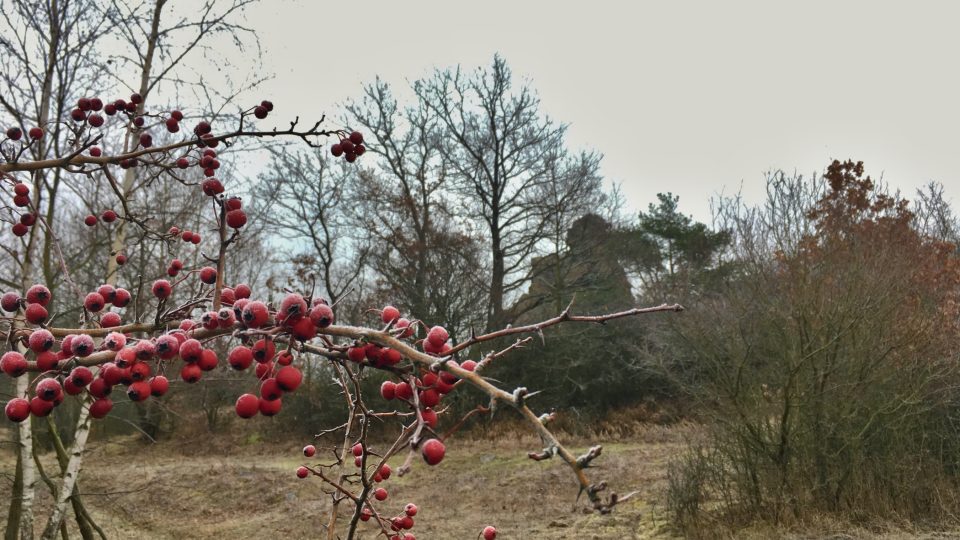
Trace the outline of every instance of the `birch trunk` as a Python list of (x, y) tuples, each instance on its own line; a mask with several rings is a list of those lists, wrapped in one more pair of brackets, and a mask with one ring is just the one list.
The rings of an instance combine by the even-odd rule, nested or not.
[(44, 530), (41, 540), (54, 540), (67, 509), (67, 505), (70, 500), (80, 473), (84, 452), (90, 429), (89, 407), (93, 399), (88, 395), (84, 401), (79, 413), (73, 442), (71, 446), (69, 460), (63, 474), (63, 481), (55, 505)]
[[(19, 437), (18, 441), (19, 453), (19, 461), (21, 469), (22, 491), (20, 502), (20, 540), (33, 540), (33, 508), (36, 479), (35, 467), (33, 459), (32, 423), (28, 418), (26, 421), (19, 423)], [(17, 379), (16, 396), (28, 398), (29, 375), (22, 375)]]

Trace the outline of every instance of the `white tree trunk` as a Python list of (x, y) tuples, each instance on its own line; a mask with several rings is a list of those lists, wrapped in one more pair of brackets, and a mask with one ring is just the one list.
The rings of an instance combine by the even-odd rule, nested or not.
[[(21, 502), (21, 511), (20, 532), (21, 540), (33, 540), (33, 508), (36, 480), (35, 467), (33, 459), (33, 446), (31, 417), (27, 419), (19, 424), (19, 448), (22, 471), (23, 486)], [(30, 379), (28, 374), (23, 374), (17, 380), (16, 392), (17, 396), (29, 399), (28, 392)]]
[(92, 397), (88, 395), (80, 410), (74, 435), (74, 441), (70, 449), (68, 463), (63, 475), (62, 483), (56, 503), (47, 523), (42, 536), (42, 540), (54, 540), (58, 534), (60, 525), (65, 515), (68, 503), (73, 492), (80, 473), (84, 452), (90, 429), (89, 407), (92, 402)]

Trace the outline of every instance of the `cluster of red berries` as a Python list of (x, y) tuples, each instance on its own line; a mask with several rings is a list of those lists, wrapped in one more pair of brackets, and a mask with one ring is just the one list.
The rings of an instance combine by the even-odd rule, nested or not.
[[(216, 170), (220, 168), (220, 163), (217, 159), (217, 152), (209, 148), (204, 150), (200, 158), (194, 165), (203, 169), (204, 176), (208, 177), (212, 177), (216, 174)], [(190, 165), (190, 160), (186, 157), (179, 157), (176, 162), (176, 166), (181, 169), (187, 169)], [(210, 124), (202, 123), (208, 126)]]
[(363, 136), (359, 131), (354, 131), (346, 138), (342, 138), (340, 142), (336, 143), (331, 146), (331, 154), (335, 157), (343, 156), (347, 162), (352, 163), (360, 156), (364, 154), (366, 149), (363, 143)]
[(103, 211), (99, 219), (96, 215), (92, 214), (87, 215), (84, 220), (85, 225), (89, 227), (93, 227), (101, 220), (106, 223), (111, 223), (115, 221), (118, 217), (117, 213), (111, 209)]
[[(33, 356), (36, 367), (44, 376), (36, 382), (33, 399), (15, 398), (6, 403), (5, 412), (8, 419), (19, 423), (30, 415), (45, 416), (64, 400), (64, 395), (77, 395), (85, 390), (95, 398), (90, 408), (90, 414), (97, 419), (105, 416), (113, 406), (107, 395), (114, 384), (112, 377), (120, 374), (110, 374), (104, 365), (97, 377), (85, 365), (79, 365), (81, 360), (98, 350), (90, 335), (67, 335), (62, 339), (58, 352), (53, 350), (57, 343), (54, 335), (47, 329), (37, 327), (23, 342)], [(9, 292), (0, 297), (0, 306), (5, 312), (16, 313), (23, 309), (24, 319), (33, 324), (41, 324), (47, 317), (46, 306), (52, 298), (49, 289), (42, 285), (33, 285), (23, 299), (16, 292)], [(118, 307), (126, 306), (132, 300), (128, 290), (103, 284), (96, 292), (89, 293), (84, 300), (84, 308), (93, 313), (101, 312), (109, 302)], [(9, 351), (0, 358), (0, 370), (12, 377), (22, 376), (28, 369), (29, 365), (26, 357), (18, 351)], [(100, 348), (118, 351), (125, 345), (127, 336), (112, 332), (103, 341)], [(121, 325), (120, 315), (109, 311), (100, 317), (101, 327), (112, 327)], [(140, 369), (132, 370), (129, 377), (130, 383), (148, 378), (151, 372)], [(125, 355), (129, 356), (135, 349), (131, 348)]]
[[(36, 223), (37, 215), (31, 211), (20, 215), (18, 222), (13, 224), (12, 231), (15, 236), (21, 237), (25, 235), (29, 232), (29, 228)], [(15, 206), (23, 208), (29, 206), (31, 202), (29, 197), (30, 189), (26, 184), (18, 182), (14, 184), (14, 194), (13, 201)]]
[[(219, 363), (218, 355), (194, 337), (198, 331), (232, 327), (239, 319), (248, 328), (264, 326), (273, 319), (280, 324), (302, 326), (301, 320), (308, 320), (310, 324), (329, 325), (333, 319), (333, 312), (326, 304), (318, 303), (308, 313), (301, 295), (290, 295), (277, 312), (271, 313), (265, 303), (249, 300), (250, 286), (240, 284), (222, 289), (221, 298), (224, 304), (233, 306), (203, 314), (198, 323), (191, 319), (183, 320), (178, 329), (152, 339), (135, 339), (121, 332), (110, 332), (98, 346), (88, 334), (66, 335), (55, 353), (57, 341), (48, 329), (36, 328), (25, 341), (33, 355), (36, 366), (44, 375), (37, 384), (34, 399), (16, 398), (7, 403), (5, 410), (9, 420), (21, 422), (31, 415), (44, 416), (63, 400), (64, 394), (75, 395), (86, 390), (94, 399), (89, 412), (95, 418), (102, 418), (113, 408), (109, 396), (115, 385), (124, 385), (130, 400), (139, 401), (164, 395), (170, 382), (162, 373), (164, 362), (179, 356), (184, 363), (180, 371), (180, 378), (187, 383), (199, 382), (203, 372), (215, 369)], [(282, 394), (297, 390), (302, 381), (301, 371), (292, 365), (294, 357), (289, 350), (277, 351), (273, 339), (263, 338), (249, 345), (240, 345), (231, 350), (227, 359), (232, 369), (245, 370), (257, 361), (256, 375), (260, 386), (260, 397), (245, 393), (237, 402), (237, 414), (247, 419), (259, 413), (270, 417), (280, 411)], [(0, 307), (9, 312), (23, 310), (25, 319), (32, 324), (41, 324), (48, 316), (45, 306), (51, 301), (50, 291), (42, 285), (35, 285), (28, 290), (24, 301), (17, 293), (6, 293), (0, 300)], [(84, 297), (83, 308), (94, 316), (105, 310), (108, 304), (124, 308), (132, 298), (126, 289), (104, 285)], [(11, 350), (0, 362), (0, 370), (14, 378), (28, 371), (29, 363), (23, 354)], [(82, 360), (98, 351), (115, 352), (114, 361), (103, 364), (95, 377)], [(108, 328), (121, 326), (119, 313), (109, 311), (100, 315), (100, 326)], [(152, 288), (155, 295), (164, 299), (172, 293), (169, 281), (157, 279)], [(201, 280), (208, 284), (216, 281), (216, 270), (208, 266), (199, 272)], [(295, 317), (302, 306), (306, 315)]]
[(259, 119), (265, 119), (268, 115), (268, 113), (272, 111), (274, 107), (273, 103), (267, 100), (263, 100), (260, 105), (256, 106), (253, 110), (255, 117)]
[[(141, 94), (135, 93), (130, 96), (130, 100), (119, 99), (105, 104), (100, 98), (80, 98), (77, 102), (77, 106), (71, 112), (71, 118), (76, 122), (85, 122), (95, 128), (101, 127), (105, 121), (104, 117), (100, 114), (101, 111), (108, 116), (113, 116), (119, 112), (127, 113), (132, 116), (137, 110), (138, 106), (143, 100)], [(143, 117), (137, 115), (134, 119), (134, 125), (141, 128), (144, 123)]]
[[(18, 141), (22, 138), (23, 134), (22, 130), (18, 127), (10, 127), (5, 131), (7, 139), (14, 141)], [(43, 137), (44, 133), (43, 129), (38, 127), (33, 127), (28, 132), (30, 142), (41, 139)]]
[(180, 237), (182, 241), (194, 244), (199, 244), (201, 241), (201, 235), (197, 233), (187, 230), (181, 231), (178, 227), (174, 226), (169, 229), (168, 234), (172, 237)]

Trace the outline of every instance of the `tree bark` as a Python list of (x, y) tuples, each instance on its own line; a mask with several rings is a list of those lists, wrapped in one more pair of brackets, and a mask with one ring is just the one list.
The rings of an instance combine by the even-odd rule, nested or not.
[(67, 503), (70, 499), (80, 473), (84, 451), (90, 429), (89, 407), (93, 399), (89, 396), (84, 401), (78, 416), (77, 425), (74, 436), (75, 438), (70, 450), (70, 457), (63, 475), (63, 480), (57, 500), (43, 533), (42, 540), (53, 540), (56, 535), (66, 510)]

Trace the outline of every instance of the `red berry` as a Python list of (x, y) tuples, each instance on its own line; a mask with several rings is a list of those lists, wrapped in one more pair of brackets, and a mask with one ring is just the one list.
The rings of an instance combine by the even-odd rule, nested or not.
[(202, 371), (199, 365), (195, 364), (184, 364), (181, 370), (181, 376), (182, 380), (190, 384), (198, 382), (202, 376)]
[(55, 343), (54, 335), (49, 331), (45, 329), (38, 329), (31, 333), (28, 340), (29, 348), (35, 352), (39, 353), (51, 349)]
[(175, 133), (180, 130), (179, 126), (179, 122), (174, 118), (168, 118), (165, 123), (167, 130), (171, 133)]
[(237, 346), (228, 353), (228, 362), (234, 370), (243, 370), (248, 368), (253, 362), (253, 354), (250, 348), (243, 346)]
[(109, 398), (105, 397), (101, 397), (96, 400), (90, 405), (89, 410), (90, 416), (96, 419), (100, 419), (106, 416), (111, 411), (113, 404)]
[(482, 531), (483, 540), (495, 540), (497, 535), (497, 531), (495, 527), (491, 526), (486, 526)]
[(344, 152), (342, 148), (341, 144), (337, 143), (331, 146), (331, 153), (334, 157), (338, 157), (341, 156)]
[[(35, 397), (30, 400), (30, 413), (38, 417), (45, 417), (51, 413), (55, 405), (53, 402), (44, 400), (38, 397)], [(79, 393), (82, 389), (77, 388), (74, 390), (67, 389), (67, 394), (75, 395)], [(76, 388), (71, 386), (70, 388)]]
[(356, 443), (352, 448), (352, 454), (356, 457), (361, 457), (363, 454), (363, 447), (361, 443)]
[(418, 511), (418, 507), (414, 504), (413, 503), (409, 503), (405, 506), (404, 510), (407, 516), (408, 516), (412, 517), (416, 515)]
[(130, 292), (123, 288), (116, 288), (115, 298), (112, 301), (113, 305), (119, 308), (122, 308), (129, 304), (132, 298)]
[(49, 351), (37, 353), (36, 358), (37, 367), (40, 372), (45, 372), (56, 368), (59, 361), (56, 353)]
[(8, 138), (15, 141), (20, 139), (22, 136), (22, 130), (18, 127), (12, 127), (7, 129), (6, 134)]
[(245, 299), (249, 298), (251, 294), (251, 290), (249, 285), (243, 284), (239, 284), (234, 287), (235, 295), (237, 299)]
[(39, 382), (36, 387), (36, 396), (46, 401), (55, 401), (63, 395), (63, 389), (60, 383), (56, 379), (46, 378)]
[(172, 288), (170, 282), (166, 280), (161, 279), (155, 281), (152, 286), (152, 292), (157, 298), (162, 299), (168, 298), (172, 291)]
[(398, 399), (402, 399), (407, 400), (412, 399), (413, 395), (413, 390), (408, 382), (401, 382), (396, 384), (395, 395)]
[(353, 153), (354, 148), (355, 144), (348, 139), (340, 141), (340, 145), (344, 153), (348, 154)]
[(7, 312), (14, 312), (18, 310), (20, 306), (20, 298), (19, 294), (12, 292), (6, 292), (0, 299), (0, 308)]
[(293, 337), (300, 341), (308, 341), (316, 337), (317, 327), (310, 318), (301, 318), (292, 325), (291, 330)]
[(298, 388), (302, 381), (302, 373), (296, 368), (292, 366), (285, 366), (279, 370), (276, 377), (277, 384), (284, 392), (293, 392)]
[(91, 383), (93, 379), (93, 374), (90, 369), (84, 366), (78, 366), (73, 369), (70, 374), (68, 380), (78, 387), (84, 387)]
[(421, 450), (423, 457), (427, 464), (431, 465), (435, 465), (439, 463), (443, 460), (445, 453), (445, 447), (443, 443), (436, 439), (430, 439), (423, 444)]
[(345, 159), (348, 163), (352, 163), (356, 161), (357, 155), (356, 153), (350, 152), (345, 155)]
[(310, 309), (309, 317), (317, 327), (324, 328), (328, 327), (334, 322), (335, 318), (334, 312), (330, 306), (325, 304), (319, 304)]
[[(152, 137), (149, 133), (142, 133), (139, 138), (139, 144), (145, 148), (150, 148), (153, 142)], [(142, 124), (142, 117), (139, 117), (138, 120), (141, 120), (141, 126)]]
[(121, 266), (125, 264), (127, 261), (127, 257), (123, 254), (122, 253), (116, 255), (116, 260), (117, 264)]
[(390, 323), (399, 319), (400, 313), (398, 309), (392, 306), (385, 306), (381, 312), (381, 319), (385, 324)]
[(96, 313), (102, 310), (105, 306), (105, 300), (103, 296), (96, 292), (92, 292), (87, 295), (84, 300), (84, 308), (88, 311)]
[(26, 213), (20, 216), (20, 223), (26, 226), (31, 226), (35, 224), (37, 215), (33, 213)]
[(283, 395), (283, 391), (275, 378), (268, 378), (261, 383), (260, 394), (261, 399), (271, 401), (280, 399)]
[(257, 367), (253, 371), (256, 376), (258, 381), (262, 381), (269, 378), (273, 376), (273, 362), (257, 362)]
[(236, 413), (242, 418), (251, 418), (256, 415), (259, 409), (259, 398), (252, 394), (247, 393), (240, 396), (237, 400), (235, 407)]
[(88, 356), (94, 352), (95, 345), (91, 336), (82, 334), (80, 335), (75, 335), (70, 344), (70, 352), (74, 355), (80, 357), (84, 357)]
[(245, 306), (242, 313), (242, 318), (245, 325), (251, 328), (258, 328), (266, 324), (269, 318), (269, 312), (266, 305), (262, 302), (258, 301), (252, 301)]
[(430, 408), (425, 408), (421, 413), (424, 423), (432, 429), (436, 427), (438, 420), (438, 415), (434, 410)]
[(84, 222), (86, 225), (91, 227), (96, 225), (98, 221), (98, 219), (94, 214), (93, 216), (92, 214), (85, 217)]
[(384, 381), (381, 386), (380, 391), (381, 395), (384, 399), (391, 400), (395, 398), (396, 394), (396, 383), (389, 381)]
[(180, 157), (176, 162), (177, 167), (181, 169), (186, 169), (189, 165), (189, 160), (184, 157)]
[(360, 144), (355, 147), (354, 152), (358, 157), (363, 155), (366, 151), (366, 149), (365, 145)]
[(116, 220), (118, 216), (115, 211), (111, 210), (105, 210), (101, 216), (102, 220), (107, 223), (111, 223)]
[(1, 370), (8, 375), (15, 378), (23, 375), (26, 371), (28, 366), (25, 358), (21, 353), (14, 351), (9, 351), (0, 358), (0, 370)]
[(182, 360), (187, 363), (195, 363), (200, 360), (203, 350), (202, 344), (197, 339), (188, 339), (181, 344), (179, 350), (179, 354)]
[(267, 117), (268, 112), (267, 108), (262, 106), (259, 106), (255, 107), (254, 112), (255, 117), (259, 119), (263, 119)]
[(107, 349), (115, 352), (121, 350), (126, 344), (126, 337), (124, 334), (116, 332), (111, 332), (104, 338), (103, 343), (104, 347)]
[(156, 338), (155, 345), (155, 352), (158, 357), (165, 360), (171, 359), (179, 353), (180, 342), (174, 335), (166, 334)]
[(382, 501), (387, 499), (388, 495), (387, 490), (383, 488), (376, 488), (374, 491), (374, 496), (378, 501)]
[(143, 100), (142, 96), (138, 93), (135, 93), (130, 96), (130, 101), (135, 104), (140, 104)]
[(30, 402), (23, 398), (13, 398), (5, 405), (5, 413), (8, 419), (11, 421), (19, 423), (25, 420), (29, 417), (31, 409)]
[(202, 371), (211, 371), (217, 367), (218, 363), (218, 358), (215, 352), (210, 349), (203, 349), (199, 359), (196, 364)]
[(86, 114), (80, 108), (76, 108), (71, 111), (71, 117), (74, 121), (79, 122), (86, 120)]
[(202, 282), (208, 284), (215, 284), (217, 279), (217, 269), (208, 266), (201, 269), (199, 273), (199, 277)]
[(306, 457), (312, 457), (316, 454), (316, 450), (315, 446), (311, 445), (308, 445), (303, 448), (303, 455)]
[(218, 179), (214, 178), (209, 178), (204, 180), (202, 184), (202, 190), (205, 194), (209, 196), (213, 196), (224, 192), (225, 189), (222, 183)]
[(252, 348), (254, 358), (257, 362), (264, 363), (272, 360), (275, 354), (276, 348), (274, 342), (270, 339), (262, 338), (256, 342)]
[(304, 466), (300, 466), (296, 471), (296, 473), (297, 477), (302, 479), (306, 478), (309, 474), (309, 470)]
[(306, 315), (308, 310), (307, 305), (304, 299), (300, 294), (292, 293), (286, 296), (281, 303), (278, 313), (278, 318), (282, 321), (291, 324), (300, 318)]
[(247, 221), (247, 217), (243, 210), (238, 209), (234, 210), (230, 210), (226, 215), (226, 221), (229, 227), (236, 229), (243, 227)]
[(26, 184), (18, 182), (14, 187), (14, 191), (15, 195), (21, 196), (25, 196), (29, 195), (30, 189)]
[(358, 145), (363, 143), (363, 136), (359, 131), (354, 131), (350, 134), (349, 139), (353, 144)]
[(40, 304), (28, 304), (25, 310), (25, 319), (32, 324), (39, 324), (45, 321), (48, 317), (48, 313), (45, 307)]
[(266, 109), (269, 112), (273, 111), (274, 107), (273, 103), (271, 101), (267, 100), (263, 100), (260, 105)]
[(276, 415), (280, 412), (282, 405), (282, 400), (278, 398), (274, 400), (267, 400), (261, 398), (258, 404), (259, 408), (259, 412), (263, 415), (268, 417)]
[(169, 390), (169, 382), (167, 378), (161, 375), (157, 375), (149, 380), (149, 383), (151, 391), (151, 395), (155, 397), (161, 397)]
[(171, 116), (171, 117), (177, 121), (182, 121), (184, 117), (183, 113), (178, 110), (174, 110), (170, 112)]
[(104, 123), (104, 118), (100, 115), (95, 113), (86, 118), (90, 126), (95, 127), (101, 127)]
[(442, 347), (449, 338), (449, 335), (445, 328), (441, 326), (435, 326), (430, 329), (427, 335), (427, 340), (435, 347)]
[(281, 366), (286, 366), (291, 365), (293, 360), (293, 356), (288, 350), (284, 350), (277, 354), (276, 358), (277, 360), (277, 364)]
[(99, 157), (102, 155), (102, 151), (100, 147), (94, 146), (89, 149), (89, 152), (90, 156), (95, 157)]
[(28, 226), (22, 223), (15, 223), (12, 228), (12, 232), (15, 236), (20, 237), (25, 236), (29, 231)]

